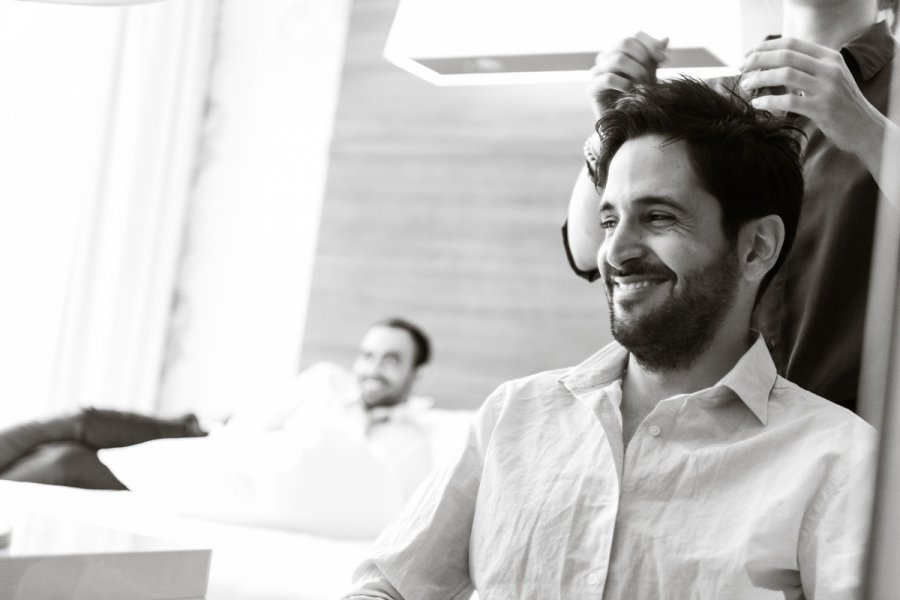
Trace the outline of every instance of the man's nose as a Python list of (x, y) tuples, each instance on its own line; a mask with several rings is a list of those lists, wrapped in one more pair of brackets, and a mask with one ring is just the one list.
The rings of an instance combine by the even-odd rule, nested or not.
[(370, 377), (375, 377), (380, 376), (383, 370), (383, 365), (382, 361), (375, 359), (366, 362), (365, 366), (363, 370), (364, 374)]
[(645, 251), (643, 235), (639, 228), (627, 220), (622, 220), (613, 228), (607, 230), (607, 235), (600, 248), (598, 255), (598, 263), (602, 265), (602, 260), (616, 268), (621, 268), (627, 261), (642, 257)]
[(370, 376), (375, 370), (376, 366), (376, 361), (370, 358), (366, 357), (357, 360), (355, 367), (355, 371), (360, 375), (366, 376)]

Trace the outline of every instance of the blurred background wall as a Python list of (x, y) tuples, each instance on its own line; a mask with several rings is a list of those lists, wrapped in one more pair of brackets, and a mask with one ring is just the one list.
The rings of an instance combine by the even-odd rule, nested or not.
[(374, 320), (391, 315), (405, 316), (421, 324), (433, 336), (436, 359), (423, 378), (419, 392), (434, 396), (440, 406), (475, 407), (503, 380), (579, 362), (609, 340), (603, 288), (576, 279), (565, 262), (560, 231), (571, 187), (582, 163), (581, 144), (591, 130), (592, 119), (581, 83), (437, 88), (389, 64), (381, 56), (396, 6), (396, 0), (356, 0), (352, 5), (336, 120), (303, 344), (301, 367), (323, 359), (349, 365), (362, 331)]
[(89, 404), (164, 413), (197, 412), (217, 416), (285, 398), (299, 369), (322, 359), (349, 365), (365, 326), (390, 314), (418, 320), (433, 337), (437, 354), (419, 389), (443, 406), (474, 407), (502, 380), (579, 361), (608, 340), (603, 291), (574, 277), (565, 262), (559, 234), (571, 185), (582, 161), (580, 147), (592, 123), (581, 83), (436, 88), (385, 62), (382, 52), (396, 0), (191, 0), (111, 9), (9, 1), (0, 5), (0, 79), (8, 83), (0, 108), (7, 173), (0, 181), (0, 195), (24, 200), (4, 203), (5, 253), (14, 292), (4, 298), (5, 331), (15, 332), (1, 345), (7, 368), (3, 423)]
[(245, 407), (275, 402), (291, 392), (290, 380), (298, 370), (323, 359), (349, 366), (363, 331), (375, 319), (398, 314), (420, 322), (435, 340), (435, 362), (423, 375), (419, 391), (447, 407), (475, 407), (502, 380), (577, 362), (608, 341), (603, 292), (571, 275), (562, 250), (560, 230), (571, 185), (581, 165), (580, 147), (593, 122), (580, 84), (436, 88), (387, 63), (381, 55), (397, 0), (363, 0), (325, 3), (299, 0), (260, 4), (249, 0), (226, 0), (221, 4), (203, 134), (190, 202), (163, 373), (160, 406), (165, 411), (193, 410), (224, 415)]

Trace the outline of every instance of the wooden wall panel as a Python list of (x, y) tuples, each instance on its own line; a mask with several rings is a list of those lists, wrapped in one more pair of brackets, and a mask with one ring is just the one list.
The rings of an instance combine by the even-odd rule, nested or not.
[(353, 7), (303, 350), (303, 366), (325, 359), (349, 365), (360, 336), (370, 322), (385, 316), (402, 315), (419, 322), (434, 339), (435, 361), (424, 374), (418, 392), (433, 395), (442, 407), (475, 407), (502, 381), (541, 370), (575, 364), (610, 340), (603, 289), (574, 277), (566, 263), (559, 235), (569, 192), (581, 163), (580, 147), (592, 124), (581, 84), (439, 88), (418, 79), (385, 62), (381, 54), (395, 8), (396, 0), (356, 0)]

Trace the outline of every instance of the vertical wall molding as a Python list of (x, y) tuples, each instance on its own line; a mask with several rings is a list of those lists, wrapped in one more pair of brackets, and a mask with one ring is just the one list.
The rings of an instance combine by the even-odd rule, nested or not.
[(306, 312), (345, 45), (350, 0), (275, 0), (223, 0), (201, 153), (180, 264), (159, 404), (167, 412), (193, 411), (213, 415), (229, 415), (246, 406), (252, 410), (292, 392), (291, 381), (296, 374)]

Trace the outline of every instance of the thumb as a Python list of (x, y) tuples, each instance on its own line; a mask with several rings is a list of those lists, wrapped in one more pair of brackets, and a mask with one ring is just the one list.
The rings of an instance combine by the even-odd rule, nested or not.
[(659, 41), (655, 49), (655, 56), (656, 60), (660, 63), (665, 62), (668, 57), (667, 50), (669, 43), (670, 37), (665, 37)]

